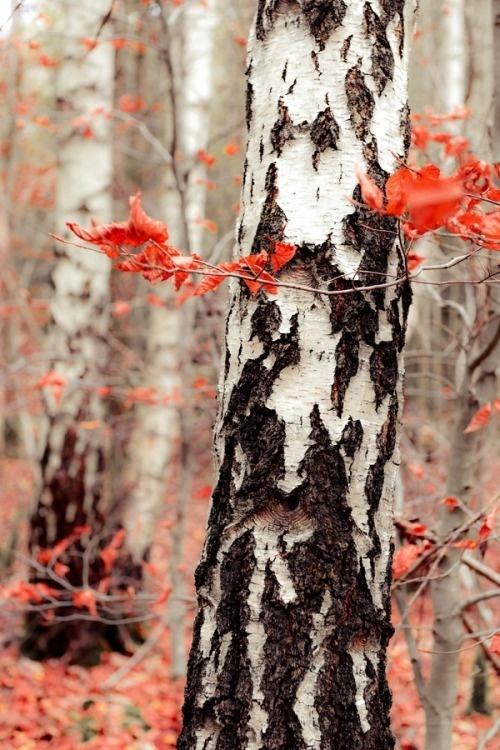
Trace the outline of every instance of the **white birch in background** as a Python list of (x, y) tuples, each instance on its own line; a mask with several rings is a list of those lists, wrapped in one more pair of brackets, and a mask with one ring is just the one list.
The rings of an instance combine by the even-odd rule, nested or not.
[[(190, 362), (194, 320), (194, 302), (179, 308), (170, 289), (159, 287), (156, 292), (164, 302), (164, 307), (151, 307), (148, 323), (145, 385), (154, 389), (161, 403), (139, 407), (131, 443), (131, 464), (134, 487), (125, 519), (129, 548), (136, 562), (143, 559), (151, 546), (157, 521), (161, 514), (168, 490), (176, 499), (169, 566), (173, 592), (169, 622), (172, 648), (172, 675), (176, 678), (185, 674), (185, 608), (182, 602), (183, 578), (179, 567), (182, 563), (186, 506), (191, 494), (191, 466), (189, 462), (190, 424), (184, 413), (188, 408), (189, 390), (192, 379)], [(180, 12), (163, 13), (164, 48), (162, 55), (169, 77), (170, 94), (167, 107), (166, 139), (171, 155), (176, 157), (166, 167), (163, 215), (169, 229), (171, 243), (187, 252), (192, 250), (202, 253), (204, 231), (200, 221), (204, 216), (206, 167), (197, 161), (197, 151), (208, 148), (209, 108), (212, 89), (212, 54), (215, 23), (215, 1), (204, 3), (187, 2)]]
[[(109, 306), (109, 260), (101, 254), (57, 244), (56, 261), (52, 277), (51, 321), (47, 342), (50, 370), (62, 379), (62, 398), (55, 398), (50, 385), (46, 389), (46, 412), (40, 431), (40, 491), (31, 520), (30, 549), (35, 558), (39, 549), (51, 548), (79, 526), (91, 526), (93, 536), (102, 530), (104, 521), (104, 472), (105, 458), (103, 406), (96, 389), (101, 385), (108, 356), (107, 338)], [(70, 220), (85, 225), (92, 216), (103, 222), (111, 220), (111, 127), (108, 119), (95, 111), (109, 112), (112, 106), (113, 52), (110, 44), (101, 44), (87, 54), (79, 41), (83, 37), (93, 38), (109, 8), (108, 0), (92, 0), (84, 3), (65, 2), (60, 4), (56, 27), (61, 33), (61, 61), (57, 70), (56, 89), (58, 108), (58, 177), (54, 227), (58, 234), (65, 234), (65, 222)], [(57, 624), (44, 628), (35, 616), (27, 641), (40, 655), (78, 649), (75, 632), (85, 630), (85, 624)], [(84, 582), (81, 555), (68, 556), (68, 581), (78, 586)], [(92, 137), (86, 137), (78, 118), (83, 118), (92, 129)], [(90, 540), (87, 534), (82, 541), (84, 545)], [(91, 561), (88, 575), (93, 578)]]
[[(494, 287), (482, 288), (469, 284), (460, 295), (452, 294), (453, 303), (461, 313), (458, 319), (458, 340), (460, 344), (455, 373), (455, 420), (449, 434), (450, 450), (447, 472), (446, 495), (457, 497), (462, 505), (452, 511), (442, 505), (439, 512), (438, 534), (442, 542), (468, 520), (467, 509), (472, 498), (480, 496), (481, 439), (475, 434), (463, 433), (484, 398), (484, 373), (495, 369), (491, 356), (495, 356), (496, 346), (488, 354), (488, 348), (497, 335), (500, 307)], [(439, 50), (438, 71), (444, 85), (440, 92), (445, 112), (465, 105), (472, 111), (469, 119), (454, 124), (454, 133), (468, 137), (473, 154), (488, 161), (492, 159), (491, 142), (493, 111), (493, 9), (491, 0), (481, 0), (472, 6), (462, 0), (454, 0), (442, 14), (442, 30)], [(449, 547), (441, 559), (431, 582), (433, 609), (433, 642), (430, 677), (425, 692), (426, 732), (426, 750), (450, 750), (454, 746), (453, 729), (459, 684), (459, 663), (463, 640), (461, 569), (462, 550)], [(478, 336), (476, 332), (482, 328), (484, 332)]]

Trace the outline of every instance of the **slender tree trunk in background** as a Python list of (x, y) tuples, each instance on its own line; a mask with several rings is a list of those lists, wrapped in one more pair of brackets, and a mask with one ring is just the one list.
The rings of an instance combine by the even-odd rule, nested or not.
[[(103, 407), (95, 389), (100, 385), (107, 359), (109, 260), (100, 254), (58, 245), (56, 265), (53, 274), (52, 320), (48, 341), (52, 369), (67, 380), (59, 404), (48, 387), (40, 464), (41, 486), (30, 528), (30, 553), (35, 559), (41, 549), (49, 549), (72, 534), (76, 527), (89, 526), (90, 530), (59, 559), (69, 566), (67, 580), (75, 586), (94, 584), (103, 574), (97, 554), (104, 523), (104, 484), (105, 450), (102, 425), (94, 429), (85, 429), (81, 422), (93, 423), (104, 418)], [(56, 212), (56, 230), (62, 234), (65, 221), (71, 220), (87, 225), (91, 216), (110, 221), (111, 135), (109, 120), (95, 115), (92, 120), (93, 138), (85, 138), (73, 119), (99, 108), (108, 112), (112, 105), (113, 53), (110, 44), (101, 44), (90, 53), (84, 54), (79, 38), (92, 37), (109, 8), (108, 0), (93, 0), (84, 4), (65, 5), (59, 20), (64, 31), (63, 60), (57, 74), (57, 97), (61, 117)], [(95, 645), (99, 626), (91, 622), (56, 622), (47, 627), (36, 614), (29, 622), (25, 650), (38, 657), (58, 656), (67, 651), (79, 658)]]
[[(464, 431), (482, 401), (485, 370), (491, 369), (491, 360), (474, 365), (478, 353), (495, 335), (500, 307), (494, 298), (498, 296), (491, 286), (486, 297), (480, 288), (470, 287), (465, 290), (465, 300), (459, 300), (469, 323), (469, 330), (462, 335), (464, 363), (460, 357), (456, 369), (463, 372), (457, 375), (456, 420), (451, 432), (446, 495), (459, 498), (463, 506), (452, 511), (442, 505), (439, 516), (439, 535), (442, 541), (467, 521), (467, 509), (473, 497), (480, 494), (477, 474), (481, 459), (481, 439), (474, 433), (464, 435)], [(451, 98), (448, 109), (465, 104), (471, 109), (470, 121), (461, 125), (463, 134), (469, 138), (472, 152), (487, 160), (492, 159), (491, 142), (493, 111), (493, 13), (491, 0), (482, 0), (474, 4), (474, 10), (461, 2), (450, 8), (447, 22), (451, 24), (450, 39), (457, 32), (448, 55), (444, 52), (443, 65), (450, 64), (441, 71), (447, 80), (456, 82), (457, 90), (448, 94)], [(431, 585), (434, 619), (433, 627), (434, 635), (431, 674), (426, 693), (426, 750), (450, 750), (453, 746), (453, 723), (459, 683), (459, 661), (463, 635), (460, 561), (464, 551), (450, 547), (442, 557)], [(475, 345), (471, 334), (485, 321), (488, 309), (491, 313), (491, 323), (486, 325), (484, 336)], [(462, 88), (461, 101), (458, 86)]]
[[(194, 328), (193, 302), (179, 309), (170, 289), (160, 287), (155, 291), (164, 299), (165, 307), (152, 307), (149, 318), (146, 362), (147, 378), (145, 385), (152, 387), (163, 397), (171, 397), (170, 402), (140, 407), (131, 444), (131, 459), (136, 481), (125, 522), (131, 553), (137, 564), (147, 557), (168, 490), (175, 499), (175, 511), (171, 553), (169, 558), (172, 593), (169, 622), (172, 648), (172, 677), (185, 675), (186, 666), (185, 643), (185, 608), (182, 602), (183, 575), (179, 567), (182, 563), (186, 506), (191, 492), (188, 431), (187, 420), (180, 417), (180, 402), (183, 388), (190, 385), (190, 334)], [(169, 119), (167, 126), (167, 141), (170, 152), (178, 161), (167, 167), (163, 214), (168, 225), (172, 244), (187, 251), (191, 248), (200, 250), (202, 245), (202, 229), (198, 220), (203, 217), (206, 189), (203, 184), (206, 168), (201, 165), (195, 167), (197, 150), (206, 148), (208, 140), (208, 113), (211, 90), (211, 59), (215, 16), (213, 0), (205, 5), (185, 5), (179, 25), (171, 30), (168, 15), (164, 10), (164, 53), (170, 80)], [(192, 166), (188, 174), (183, 172), (183, 164)]]
[[(216, 18), (216, 0), (208, 0), (204, 5), (196, 4), (186, 5), (183, 19), (183, 42), (182, 59), (183, 63), (182, 116), (181, 124), (183, 152), (187, 160), (194, 163), (187, 178), (184, 196), (185, 215), (189, 249), (203, 254), (203, 229), (199, 221), (205, 214), (207, 169), (205, 165), (195, 162), (197, 151), (208, 147), (210, 102), (213, 88), (213, 47)], [(184, 575), (182, 568), (185, 541), (187, 508), (192, 494), (193, 462), (191, 458), (194, 426), (188, 403), (188, 396), (181, 414), (181, 474), (178, 489), (170, 562), (170, 574), (172, 586), (172, 598), (170, 602), (170, 621), (172, 653), (172, 674), (174, 678), (185, 676), (187, 667), (185, 640), (186, 615)], [(182, 307), (180, 322), (182, 331), (180, 354), (184, 388), (189, 389), (194, 379), (192, 365), (193, 349), (196, 345), (195, 320), (197, 306), (193, 302)], [(186, 336), (187, 331), (192, 332), (191, 336)]]
[[(401, 402), (402, 354), (410, 292), (404, 284), (385, 290), (328, 297), (282, 288), (276, 298), (251, 298), (243, 286), (232, 284), (216, 444), (218, 475), (203, 556), (196, 574), (199, 606), (189, 664), (180, 750), (291, 750), (349, 748), (356, 750), (387, 750), (395, 745), (389, 727), (390, 695), (385, 676), (386, 647), (392, 631), (389, 616), (393, 495), (398, 473), (398, 418)], [(249, 52), (247, 114), (249, 133), (237, 253), (270, 249), (275, 239), (294, 243), (299, 251), (282, 279), (339, 291), (404, 272), (395, 223), (351, 204), (360, 197), (354, 170), (363, 166), (380, 185), (406, 153), (409, 133), (406, 78), (408, 25), (402, 18), (408, 3), (393, 0), (367, 4), (364, 0), (290, 3), (260, 0)], [(357, 274), (353, 282), (338, 274)]]

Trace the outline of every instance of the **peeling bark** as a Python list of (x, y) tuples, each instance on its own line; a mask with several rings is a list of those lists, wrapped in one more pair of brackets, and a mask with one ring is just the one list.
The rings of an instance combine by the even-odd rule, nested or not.
[[(385, 674), (386, 647), (391, 634), (389, 589), (392, 548), (392, 501), (398, 470), (398, 417), (401, 403), (402, 355), (410, 293), (404, 284), (385, 290), (328, 297), (282, 288), (276, 298), (253, 297), (235, 281), (231, 289), (215, 445), (218, 472), (203, 555), (195, 576), (199, 603), (189, 664), (180, 750), (291, 750), (349, 748), (356, 750), (387, 750), (395, 746), (389, 727), (390, 696)], [(404, 274), (395, 225), (354, 207), (350, 198), (357, 195), (355, 168), (365, 168), (381, 185), (406, 152), (406, 45), (401, 46), (403, 2), (368, 3), (383, 21), (394, 64), (383, 87), (372, 76), (374, 33), (365, 22), (366, 2), (281, 2), (261, 0), (249, 49), (248, 78), (251, 112), (237, 251), (243, 254), (272, 247), (277, 239), (295, 244), (299, 252), (282, 274), (282, 280), (342, 291), (381, 279), (380, 274)]]

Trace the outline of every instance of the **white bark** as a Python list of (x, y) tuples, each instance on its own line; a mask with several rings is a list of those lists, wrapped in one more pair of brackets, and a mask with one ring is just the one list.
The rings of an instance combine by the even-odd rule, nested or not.
[[(46, 545), (52, 544), (57, 536), (58, 521), (52, 509), (54, 483), (58, 484), (58, 473), (63, 472), (74, 478), (81, 462), (85, 463), (84, 476), (85, 494), (84, 509), (91, 514), (96, 497), (96, 486), (102, 487), (102, 477), (98, 477), (103, 435), (102, 429), (86, 430), (79, 427), (79, 421), (103, 419), (104, 414), (100, 399), (95, 390), (102, 382), (102, 374), (107, 358), (106, 338), (108, 326), (109, 279), (110, 269), (109, 260), (100, 254), (60, 245), (57, 249), (57, 261), (53, 274), (54, 290), (51, 301), (52, 324), (48, 342), (51, 368), (67, 379), (60, 406), (47, 394), (47, 416), (41, 440), (44, 454), (43, 479), (40, 513), (45, 516), (47, 527)], [(56, 85), (61, 114), (57, 195), (56, 200), (56, 231), (63, 235), (66, 220), (87, 224), (91, 216), (101, 221), (109, 221), (111, 217), (110, 185), (112, 168), (110, 123), (106, 117), (92, 114), (95, 109), (110, 110), (112, 101), (113, 71), (113, 54), (110, 45), (102, 44), (87, 55), (83, 54), (79, 38), (85, 36), (91, 37), (109, 8), (106, 0), (93, 0), (83, 5), (66, 4), (60, 20), (65, 35), (64, 58), (58, 70)], [(72, 121), (79, 116), (89, 117), (95, 137), (85, 139)], [(75, 437), (74, 453), (68, 463), (63, 462), (62, 449), (70, 431)], [(69, 524), (77, 513), (76, 498), (66, 497), (66, 520)]]
[[(360, 313), (347, 294), (340, 303), (306, 292), (281, 288), (273, 302), (251, 297), (236, 281), (231, 286), (225, 366), (221, 376), (220, 413), (215, 432), (219, 484), (215, 491), (207, 541), (197, 575), (200, 610), (195, 630), (184, 712), (185, 726), (178, 745), (182, 750), (222, 748), (274, 749), (296, 748), (387, 748), (392, 746), (382, 707), (377, 717), (374, 707), (375, 674), (383, 680), (384, 648), (375, 632), (349, 636), (338, 656), (342, 583), (334, 578), (343, 533), (329, 535), (344, 511), (352, 524), (352, 575), (366, 582), (368, 600), (364, 606), (382, 618), (387, 604), (394, 486), (399, 462), (395, 436), (402, 367), (398, 353), (393, 385), (381, 388), (376, 371), (388, 373), (395, 361), (381, 363), (397, 337), (393, 312), (399, 306), (401, 289), (381, 294), (368, 316), (374, 315), (374, 339), (355, 323)], [(374, 233), (354, 241), (352, 235), (366, 218), (356, 214), (351, 200), (357, 184), (356, 168), (365, 168), (379, 178), (395, 169), (405, 150), (407, 48), (400, 16), (392, 2), (304, 3), (259, 2), (255, 34), (249, 42), (248, 107), (249, 134), (237, 252), (244, 255), (273, 247), (273, 240), (281, 239), (299, 247), (299, 257), (280, 275), (284, 281), (335, 288), (331, 274), (364, 279), (376, 240)], [(387, 239), (385, 251), (388, 274), (398, 274), (398, 244)], [(341, 722), (338, 700), (349, 706), (349, 721)], [(318, 549), (325, 549), (325, 569), (313, 559)], [(338, 498), (345, 468), (347, 485), (344, 500)], [(338, 688), (338, 669), (347, 683)]]

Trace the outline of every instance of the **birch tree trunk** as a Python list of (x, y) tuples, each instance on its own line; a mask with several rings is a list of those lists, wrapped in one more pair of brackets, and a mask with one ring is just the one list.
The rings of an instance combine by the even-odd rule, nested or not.
[(392, 504), (398, 473), (398, 426), (403, 368), (402, 355), (410, 293), (405, 284), (365, 293), (351, 290), (405, 272), (394, 220), (376, 216), (351, 202), (361, 200), (355, 172), (361, 166), (381, 185), (407, 151), (409, 132), (406, 82), (408, 23), (405, 0), (302, 2), (260, 0), (249, 51), (247, 101), (248, 144), (237, 245), (239, 255), (271, 248), (276, 239), (296, 244), (299, 252), (281, 279), (340, 292), (331, 296), (280, 288), (277, 298), (252, 297), (236, 282), (231, 289), (219, 415), (215, 433), (218, 473), (204, 551), (196, 575), (199, 606), (189, 664), (180, 750), (292, 750), (345, 748), (387, 750), (395, 745), (389, 726), (390, 695), (385, 674), (386, 648), (391, 634), (389, 589), (392, 545)]
[[(494, 380), (495, 362), (490, 356), (478, 361), (478, 353), (492, 341), (498, 328), (500, 306), (497, 292), (490, 286), (486, 294), (478, 287), (469, 286), (465, 292), (465, 300), (459, 298), (467, 325), (461, 334), (462, 348), (457, 365), (456, 419), (450, 434), (450, 455), (447, 471), (446, 495), (458, 497), (462, 505), (452, 511), (442, 505), (439, 514), (438, 532), (441, 542), (467, 521), (467, 509), (474, 495), (478, 494), (477, 468), (480, 463), (480, 440), (475, 433), (464, 434), (465, 429), (482, 402), (485, 375)], [(451, 45), (448, 54), (443, 53), (443, 76), (451, 82), (455, 81), (455, 90), (448, 93), (448, 109), (465, 104), (471, 108), (470, 123), (461, 126), (471, 145), (471, 152), (488, 161), (492, 160), (493, 80), (494, 55), (493, 34), (493, 9), (491, 0), (481, 0), (474, 4), (473, 14), (462, 0), (457, 0), (449, 9), (446, 24), (450, 25), (447, 44)], [(431, 675), (426, 690), (426, 750), (450, 750), (453, 746), (453, 725), (459, 685), (459, 662), (464, 632), (462, 620), (461, 561), (463, 550), (449, 547), (440, 561), (431, 584), (431, 593), (434, 615)], [(474, 333), (482, 328), (485, 332), (479, 337)], [(486, 319), (486, 310), (491, 310), (491, 320)], [(465, 43), (466, 29), (469, 45)]]
[[(182, 559), (185, 525), (185, 513), (191, 485), (186, 473), (190, 470), (185, 460), (188, 448), (185, 419), (180, 419), (179, 406), (184, 384), (189, 384), (190, 341), (194, 323), (192, 303), (179, 309), (170, 289), (158, 287), (158, 293), (163, 296), (165, 307), (152, 307), (149, 318), (145, 385), (152, 387), (167, 402), (139, 408), (131, 446), (132, 473), (136, 480), (125, 519), (129, 548), (136, 563), (147, 557), (165, 500), (168, 482), (176, 498), (175, 517), (169, 566), (173, 592), (169, 622), (172, 648), (172, 677), (184, 676), (186, 667), (185, 644), (185, 608), (182, 602), (183, 576), (179, 569)], [(204, 215), (206, 188), (203, 184), (206, 168), (196, 164), (196, 151), (206, 148), (208, 140), (208, 115), (212, 84), (211, 63), (215, 15), (214, 4), (211, 0), (204, 5), (187, 4), (183, 9), (180, 24), (174, 29), (170, 28), (170, 18), (163, 9), (164, 55), (169, 75), (170, 96), (168, 109), (167, 140), (171, 155), (182, 156), (181, 162), (172, 161), (166, 170), (163, 213), (169, 229), (172, 244), (180, 248), (201, 250), (202, 230), (198, 220)]]
[[(100, 397), (96, 394), (107, 359), (109, 260), (101, 254), (58, 245), (56, 266), (53, 273), (52, 318), (48, 339), (51, 368), (66, 380), (60, 404), (47, 389), (46, 412), (41, 439), (40, 492), (31, 520), (29, 551), (35, 559), (40, 549), (49, 549), (72, 534), (76, 527), (88, 526), (93, 530), (72, 547), (63, 561), (70, 567), (66, 577), (74, 587), (96, 583), (102, 571), (96, 557), (104, 522), (103, 506), (105, 457), (102, 425), (86, 430), (82, 422), (98, 424), (104, 415)], [(103, 221), (111, 220), (110, 186), (112, 166), (110, 124), (106, 117), (94, 115), (91, 124), (94, 136), (86, 139), (74, 120), (95, 110), (109, 111), (112, 105), (113, 55), (111, 45), (103, 43), (85, 55), (78, 40), (83, 37), (92, 38), (109, 8), (108, 0), (93, 0), (84, 4), (65, 4), (59, 19), (64, 35), (63, 60), (57, 74), (57, 96), (61, 119), (55, 225), (59, 234), (63, 233), (65, 221), (72, 220), (86, 226), (91, 216)], [(56, 622), (46, 628), (36, 614), (30, 621), (25, 647), (36, 656), (58, 656), (68, 650), (74, 651), (92, 646), (97, 632), (93, 623)]]

